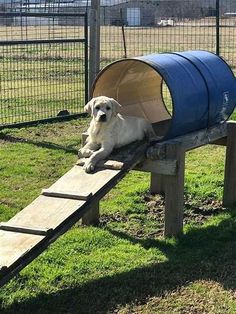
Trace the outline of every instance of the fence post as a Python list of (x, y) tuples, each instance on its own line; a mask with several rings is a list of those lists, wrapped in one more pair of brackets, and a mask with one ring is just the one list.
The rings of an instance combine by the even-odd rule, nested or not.
[(216, 54), (219, 55), (220, 53), (220, 5), (219, 1), (221, 0), (216, 0)]
[(91, 6), (89, 20), (90, 29), (89, 36), (90, 34), (89, 43), (89, 95), (91, 99), (91, 88), (94, 80), (99, 71), (100, 66), (100, 0), (91, 0)]

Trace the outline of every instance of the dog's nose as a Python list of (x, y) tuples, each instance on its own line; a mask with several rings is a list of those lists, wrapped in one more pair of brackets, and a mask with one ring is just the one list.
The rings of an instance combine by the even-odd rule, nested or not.
[(106, 114), (102, 114), (101, 116), (100, 114), (99, 120), (103, 122), (107, 121), (106, 120)]

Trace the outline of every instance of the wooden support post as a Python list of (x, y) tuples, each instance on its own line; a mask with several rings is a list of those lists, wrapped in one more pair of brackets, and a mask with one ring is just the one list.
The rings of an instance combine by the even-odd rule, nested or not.
[(236, 122), (231, 121), (227, 123), (227, 145), (226, 152), (225, 171), (224, 186), (223, 201), (223, 205), (226, 206), (230, 206), (236, 203)]
[(90, 98), (92, 97), (91, 92), (91, 88), (94, 80), (99, 71), (100, 65), (100, 0), (91, 0), (90, 16), (89, 20), (90, 30), (89, 53), (89, 84)]
[(82, 220), (82, 224), (87, 226), (92, 225), (97, 226), (99, 222), (99, 202), (95, 202), (90, 209), (83, 215)]
[(163, 175), (159, 174), (158, 174), (151, 172), (150, 190), (150, 193), (153, 194), (165, 194), (164, 177)]
[(168, 175), (164, 176), (165, 184), (165, 236), (176, 236), (182, 232), (183, 228), (183, 217), (184, 195), (184, 181), (185, 159), (185, 151), (181, 143), (176, 142), (166, 146), (166, 158), (173, 159), (177, 160), (177, 171), (175, 175)]

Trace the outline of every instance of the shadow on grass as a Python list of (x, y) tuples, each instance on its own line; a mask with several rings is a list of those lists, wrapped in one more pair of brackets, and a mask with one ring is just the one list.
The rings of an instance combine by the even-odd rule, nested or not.
[(69, 153), (76, 154), (78, 153), (78, 150), (69, 146), (64, 146), (49, 142), (43, 141), (36, 141), (28, 139), (5, 134), (0, 132), (0, 139), (2, 139), (2, 140), (14, 143), (25, 143), (34, 145), (38, 147), (57, 150), (62, 150)]
[(121, 232), (110, 230), (112, 234), (130, 241), (135, 244), (140, 243), (145, 249), (156, 248), (162, 251), (168, 258), (167, 262), (157, 263), (146, 267), (134, 269), (130, 271), (102, 278), (77, 287), (69, 288), (54, 294), (40, 294), (36, 297), (18, 304), (14, 304), (2, 313), (86, 313), (109, 313), (119, 306), (123, 306), (128, 303), (143, 303), (148, 298), (155, 296), (162, 296), (164, 293), (173, 291), (178, 287), (185, 286), (189, 283), (198, 280), (211, 280), (219, 282), (226, 289), (236, 289), (236, 225), (235, 213), (232, 210), (230, 218), (222, 220), (217, 226), (209, 226), (198, 228), (193, 228), (175, 242), (169, 241), (149, 239), (136, 239), (131, 236)]

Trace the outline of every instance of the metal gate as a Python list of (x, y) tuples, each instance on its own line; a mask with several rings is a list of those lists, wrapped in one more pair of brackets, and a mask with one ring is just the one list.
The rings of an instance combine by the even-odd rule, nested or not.
[(82, 114), (84, 105), (88, 98), (88, 32), (87, 13), (46, 12), (41, 12), (37, 10), (20, 11), (15, 8), (15, 12), (0, 12), (0, 128), (34, 123), (40, 121), (45, 121), (73, 117)]

